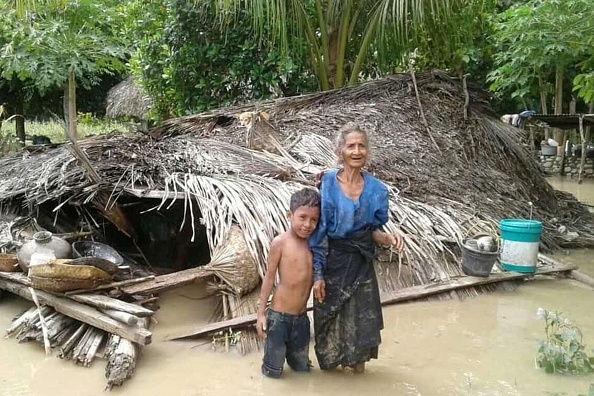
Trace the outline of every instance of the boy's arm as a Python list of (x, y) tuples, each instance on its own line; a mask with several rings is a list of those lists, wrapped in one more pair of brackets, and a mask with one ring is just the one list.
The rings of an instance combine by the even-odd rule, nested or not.
[(276, 237), (272, 242), (269, 253), (267, 270), (262, 284), (260, 296), (258, 304), (257, 321), (256, 325), (259, 336), (263, 338), (266, 329), (265, 313), (266, 306), (274, 284), (274, 281), (281, 258), (281, 241)]

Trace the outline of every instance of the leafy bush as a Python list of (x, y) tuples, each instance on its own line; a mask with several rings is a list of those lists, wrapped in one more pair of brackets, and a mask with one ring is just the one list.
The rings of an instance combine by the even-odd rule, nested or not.
[(537, 363), (539, 367), (544, 369), (548, 373), (583, 374), (594, 372), (594, 358), (587, 355), (585, 351), (585, 346), (582, 340), (582, 334), (581, 330), (558, 312), (552, 312), (539, 308), (537, 312), (537, 318), (545, 320), (545, 328), (546, 340), (539, 343)]

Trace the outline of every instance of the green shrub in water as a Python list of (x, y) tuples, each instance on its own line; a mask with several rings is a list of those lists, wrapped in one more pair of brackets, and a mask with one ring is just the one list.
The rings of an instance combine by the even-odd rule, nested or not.
[(582, 341), (582, 333), (578, 327), (573, 324), (566, 318), (557, 312), (552, 312), (539, 308), (537, 311), (537, 318), (545, 320), (545, 326), (546, 340), (539, 343), (539, 355), (537, 359), (538, 366), (542, 368), (548, 373), (583, 374), (594, 372), (594, 357), (589, 357), (585, 351), (585, 346)]

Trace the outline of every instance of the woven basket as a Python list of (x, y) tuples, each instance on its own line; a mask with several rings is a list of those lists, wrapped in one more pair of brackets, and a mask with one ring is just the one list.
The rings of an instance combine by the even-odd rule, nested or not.
[(4, 253), (0, 253), (0, 271), (5, 272), (18, 272), (22, 270), (18, 264), (18, 259), (16, 254)]
[(216, 276), (222, 281), (222, 284), (214, 285), (210, 285), (209, 290), (223, 290), (231, 292), (237, 295), (244, 295), (250, 292), (256, 288), (260, 282), (260, 277), (258, 272), (257, 265), (249, 251), (242, 231), (237, 225), (233, 225), (230, 230), (225, 241), (214, 251), (211, 263), (204, 267), (214, 271)]
[(91, 289), (109, 282), (104, 279), (69, 279), (49, 278), (29, 275), (29, 279), (31, 280), (31, 285), (33, 288), (50, 292), (63, 292), (81, 289)]
[(111, 279), (111, 275), (108, 273), (100, 269), (93, 266), (79, 265), (72, 265), (66, 264), (71, 261), (67, 259), (62, 260), (59, 259), (51, 261), (47, 264), (31, 266), (29, 269), (29, 277), (36, 277), (67, 280), (102, 280), (108, 283)]

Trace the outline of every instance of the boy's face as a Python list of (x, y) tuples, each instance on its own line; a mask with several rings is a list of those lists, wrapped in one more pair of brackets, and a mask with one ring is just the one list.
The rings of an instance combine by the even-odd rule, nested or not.
[(309, 238), (316, 228), (318, 221), (319, 221), (320, 211), (319, 207), (310, 207), (302, 206), (296, 209), (298, 210), (288, 212), (288, 218), (291, 223), (291, 230), (299, 237), (305, 239)]

